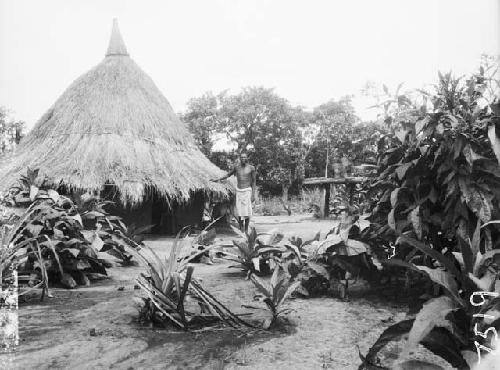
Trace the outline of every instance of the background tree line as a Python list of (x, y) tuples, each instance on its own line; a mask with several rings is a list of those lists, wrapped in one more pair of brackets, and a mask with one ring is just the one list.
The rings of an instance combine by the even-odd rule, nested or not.
[[(188, 102), (186, 112), (180, 116), (187, 124), (201, 150), (222, 169), (227, 170), (232, 166), (241, 150), (247, 151), (251, 162), (256, 165), (258, 182), (264, 195), (282, 195), (287, 199), (289, 191), (297, 193), (304, 178), (320, 176), (332, 176), (338, 162), (356, 164), (376, 162), (377, 143), (387, 130), (383, 125), (373, 122), (362, 122), (356, 114), (349, 96), (327, 102), (309, 111), (300, 106), (294, 106), (269, 88), (257, 87), (246, 87), (236, 94), (231, 95), (224, 91), (218, 94), (209, 92)], [(222, 151), (214, 149), (214, 143), (222, 138), (227, 140), (231, 148)]]

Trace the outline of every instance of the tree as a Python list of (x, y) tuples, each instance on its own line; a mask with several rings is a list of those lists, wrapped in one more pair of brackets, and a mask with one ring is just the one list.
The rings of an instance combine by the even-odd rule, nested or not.
[(0, 146), (1, 154), (11, 151), (20, 141), (22, 137), (22, 132), (25, 126), (25, 122), (21, 121), (16, 121), (9, 116), (9, 112), (4, 108), (0, 106)]
[(199, 146), (208, 156), (213, 147), (214, 139), (217, 135), (225, 135), (229, 141), (235, 145), (238, 152), (244, 150), (248, 152), (250, 161), (257, 166), (257, 178), (263, 186), (279, 183), (285, 195), (292, 182), (298, 175), (296, 170), (300, 157), (302, 145), (302, 136), (299, 128), (305, 125), (303, 110), (299, 107), (294, 107), (285, 99), (276, 94), (273, 90), (260, 87), (247, 87), (237, 94), (233, 95), (223, 92), (217, 95), (210, 93), (205, 94), (200, 98), (193, 99), (189, 102), (187, 113), (183, 115), (183, 119), (187, 122)]
[(200, 149), (206, 156), (210, 156), (214, 142), (213, 131), (216, 126), (219, 112), (218, 111), (220, 104), (220, 95), (217, 96), (210, 92), (207, 92), (200, 97), (190, 99), (187, 105), (187, 112), (180, 116), (182, 120), (187, 123), (190, 131), (193, 134), (195, 141)]
[(332, 172), (332, 163), (345, 157), (352, 163), (366, 161), (376, 156), (376, 143), (385, 130), (375, 123), (361, 123), (355, 112), (350, 97), (346, 96), (338, 100), (332, 100), (315, 108), (313, 112), (310, 127), (315, 134), (308, 136), (313, 138), (308, 150), (307, 167), (308, 176), (329, 176)]

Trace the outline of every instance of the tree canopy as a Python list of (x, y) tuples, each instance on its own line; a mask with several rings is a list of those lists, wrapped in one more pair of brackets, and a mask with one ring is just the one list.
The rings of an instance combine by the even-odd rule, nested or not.
[[(276, 93), (273, 89), (260, 87), (246, 87), (236, 94), (230, 94), (226, 91), (216, 94), (209, 92), (189, 101), (187, 110), (182, 117), (189, 127), (202, 151), (217, 164), (224, 168), (228, 158), (234, 160), (237, 152), (247, 151), (250, 159), (257, 169), (257, 178), (261, 186), (269, 190), (281, 191), (286, 195), (289, 188), (295, 183), (299, 183), (307, 176), (324, 176), (325, 168), (329, 167), (328, 173), (332, 175), (332, 162), (346, 156), (350, 162), (361, 162), (370, 157), (375, 158), (376, 144), (382, 131), (379, 126), (371, 123), (361, 123), (355, 112), (349, 97), (329, 101), (317, 107), (311, 112), (299, 106), (294, 106)], [(233, 145), (234, 151), (224, 154), (213, 149), (215, 141), (223, 136)]]

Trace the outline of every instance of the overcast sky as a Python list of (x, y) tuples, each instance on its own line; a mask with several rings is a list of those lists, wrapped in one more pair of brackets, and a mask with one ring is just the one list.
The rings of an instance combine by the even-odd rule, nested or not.
[[(11, 109), (15, 118), (23, 120), (31, 127), (75, 79), (102, 60), (107, 47), (113, 18), (117, 16), (121, 31), (131, 57), (150, 75), (177, 112), (184, 110), (188, 100), (210, 90), (216, 92), (226, 89), (236, 92), (244, 85), (272, 87), (292, 103), (310, 108), (342, 95), (358, 93), (367, 81), (387, 84), (391, 88), (404, 81), (406, 87), (420, 87), (435, 80), (438, 70), (466, 73), (476, 69), (481, 53), (499, 54), (499, 0), (343, 0), (193, 0), (189, 1), (103, 0), (0, 0), (0, 105)], [(358, 98), (354, 102), (362, 118), (372, 118), (365, 99)]]

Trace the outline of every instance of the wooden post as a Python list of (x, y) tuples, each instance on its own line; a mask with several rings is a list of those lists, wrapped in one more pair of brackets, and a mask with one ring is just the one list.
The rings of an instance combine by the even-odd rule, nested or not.
[(353, 200), (355, 185), (354, 183), (350, 183), (346, 184), (348, 190), (349, 198), (349, 206), (352, 206), (353, 204)]
[(330, 184), (328, 183), (326, 184), (324, 184), (324, 188), (325, 192), (324, 201), (323, 216), (324, 218), (328, 218), (330, 209), (329, 210), (330, 194)]

